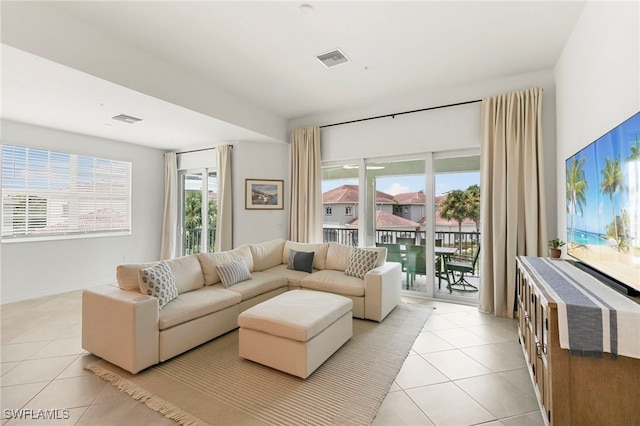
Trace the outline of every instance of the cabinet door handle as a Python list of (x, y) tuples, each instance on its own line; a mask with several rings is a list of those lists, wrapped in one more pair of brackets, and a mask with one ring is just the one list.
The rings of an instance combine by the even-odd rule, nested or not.
[(537, 358), (542, 359), (542, 355), (543, 351), (546, 355), (546, 345), (542, 346), (540, 342), (536, 342), (536, 352)]

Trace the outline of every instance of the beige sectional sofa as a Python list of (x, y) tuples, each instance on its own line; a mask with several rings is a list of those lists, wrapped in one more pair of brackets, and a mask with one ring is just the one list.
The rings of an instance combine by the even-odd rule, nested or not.
[[(82, 348), (134, 374), (152, 365), (162, 362), (238, 327), (237, 318), (242, 311), (291, 289), (304, 289), (329, 292), (346, 296), (353, 301), (352, 316), (381, 322), (400, 301), (401, 279), (400, 263), (386, 262), (386, 248), (371, 248), (378, 251), (375, 267), (364, 275), (364, 279), (344, 274), (351, 255), (352, 247), (335, 243), (309, 244), (278, 239), (262, 243), (245, 245), (233, 250), (217, 253), (202, 253), (166, 261), (175, 280), (178, 296), (159, 310), (158, 298), (141, 293), (138, 272), (157, 263), (118, 265), (116, 273), (118, 285), (106, 285), (84, 290), (82, 301)], [(251, 278), (226, 288), (222, 284), (216, 267), (243, 258), (251, 274)], [(287, 268), (290, 250), (314, 253), (312, 273)]]

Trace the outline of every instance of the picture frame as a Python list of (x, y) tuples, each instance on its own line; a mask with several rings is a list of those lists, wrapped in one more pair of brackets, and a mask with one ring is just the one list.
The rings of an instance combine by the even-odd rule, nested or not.
[(284, 180), (258, 179), (245, 179), (245, 209), (250, 210), (281, 210), (284, 208), (283, 191)]

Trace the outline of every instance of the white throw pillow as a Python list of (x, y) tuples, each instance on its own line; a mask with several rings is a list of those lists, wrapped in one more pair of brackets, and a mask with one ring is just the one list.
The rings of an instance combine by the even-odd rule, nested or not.
[(178, 296), (178, 290), (172, 273), (170, 268), (166, 262), (162, 261), (149, 268), (139, 270), (139, 285), (142, 293), (157, 298), (159, 303), (159, 309), (161, 309), (167, 304)]
[(221, 279), (224, 288), (227, 288), (235, 284), (252, 278), (244, 258), (242, 258), (235, 261), (220, 265), (216, 265), (217, 271)]
[(365, 274), (375, 267), (378, 257), (378, 253), (376, 250), (354, 247), (351, 252), (347, 266), (346, 266), (344, 274), (364, 279)]

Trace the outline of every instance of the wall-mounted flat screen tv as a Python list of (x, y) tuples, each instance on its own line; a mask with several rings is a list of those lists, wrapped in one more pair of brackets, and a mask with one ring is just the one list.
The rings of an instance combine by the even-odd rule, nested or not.
[(567, 254), (583, 264), (602, 274), (631, 294), (640, 291), (640, 111), (614, 128), (571, 157), (566, 160), (566, 192)]

